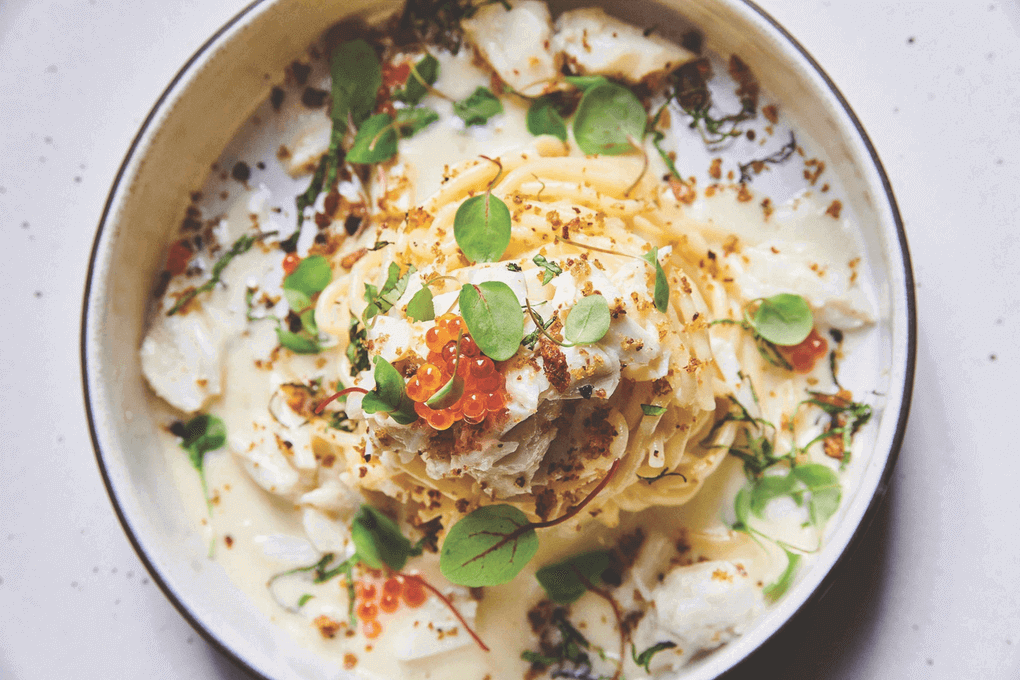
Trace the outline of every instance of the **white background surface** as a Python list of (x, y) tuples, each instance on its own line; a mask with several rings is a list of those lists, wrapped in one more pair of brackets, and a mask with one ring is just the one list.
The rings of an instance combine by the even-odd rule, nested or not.
[[(758, 0), (809, 49), (841, 89), (874, 141), (897, 194), (914, 259), (919, 314), (917, 372), (911, 421), (887, 499), (863, 543), (823, 600), (809, 607), (733, 678), (1020, 678), (1020, 549), (1016, 396), (1020, 370), (1020, 226), (1020, 7), (1015, 0), (878, 1)], [(80, 380), (78, 337), (83, 286), (92, 239), (113, 177), (139, 125), (169, 80), (204, 40), (243, 6), (244, 0), (0, 0), (0, 233), (7, 253), (0, 274), (0, 679), (202, 678), (240, 680), (247, 677), (193, 631), (150, 580), (117, 522), (99, 475), (87, 431)]]

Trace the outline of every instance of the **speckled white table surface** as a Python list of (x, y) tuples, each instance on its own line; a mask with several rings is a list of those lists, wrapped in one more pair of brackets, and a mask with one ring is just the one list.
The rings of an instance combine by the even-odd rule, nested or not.
[[(916, 382), (910, 424), (888, 496), (869, 533), (830, 590), (734, 674), (732, 678), (1019, 678), (1020, 669), (1020, 505), (1015, 396), (1020, 376), (1020, 190), (1020, 4), (1015, 0), (758, 0), (809, 49), (842, 90), (872, 138), (891, 179), (903, 215), (914, 261), (919, 315)], [(118, 523), (101, 481), (86, 426), (79, 367), (79, 322), (89, 252), (106, 195), (132, 137), (167, 82), (205, 39), (246, 4), (246, 0), (3, 0), (0, 4), (0, 232), (8, 252), (0, 276), (0, 679), (244, 678), (245, 674), (195, 633), (150, 580)]]

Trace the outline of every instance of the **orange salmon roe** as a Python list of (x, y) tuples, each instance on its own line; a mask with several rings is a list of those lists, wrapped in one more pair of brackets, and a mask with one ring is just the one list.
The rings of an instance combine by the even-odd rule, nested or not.
[(811, 372), (817, 360), (825, 356), (828, 350), (827, 341), (813, 328), (811, 332), (806, 339), (797, 345), (779, 348), (795, 371), (802, 374)]
[(382, 626), (376, 619), (369, 619), (371, 620), (363, 621), (362, 625), (365, 637), (369, 639), (377, 638), (382, 633)]
[(363, 620), (368, 620), (378, 618), (378, 608), (376, 604), (371, 602), (364, 602), (357, 606), (357, 616)]
[(415, 608), (420, 606), (427, 600), (427, 593), (421, 582), (416, 579), (408, 579), (404, 584), (402, 596), (405, 603), (410, 607)]
[[(483, 422), (488, 414), (501, 412), (509, 401), (504, 379), (491, 359), (483, 355), (469, 334), (461, 317), (453, 314), (444, 314), (436, 319), (436, 325), (426, 332), (426, 344), (429, 350), (426, 360), (407, 384), (407, 395), (415, 404), (415, 412), (434, 429), (440, 431), (447, 429), (461, 419), (474, 425)], [(458, 374), (464, 381), (464, 394), (457, 402), (444, 409), (430, 409), (425, 403), (450, 380), (455, 366)], [(457, 340), (459, 334), (460, 338), (459, 364)]]

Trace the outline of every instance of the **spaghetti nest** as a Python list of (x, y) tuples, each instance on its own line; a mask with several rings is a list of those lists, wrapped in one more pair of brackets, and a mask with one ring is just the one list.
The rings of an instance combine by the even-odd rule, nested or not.
[[(418, 523), (439, 518), (445, 527), (479, 506), (496, 502), (514, 505), (536, 520), (558, 516), (585, 497), (619, 460), (618, 470), (588, 510), (608, 525), (617, 523), (620, 510), (635, 511), (651, 506), (683, 504), (691, 498), (725, 455), (725, 442), (705, 443), (723, 387), (717, 379), (708, 337), (710, 311), (697, 282), (694, 252), (703, 252), (700, 234), (685, 231), (680, 208), (652, 180), (633, 184), (641, 165), (633, 160), (528, 154), (496, 160), (480, 159), (458, 167), (440, 191), (398, 223), (393, 219), (334, 257), (335, 279), (318, 300), (316, 315), (325, 330), (347, 340), (351, 321), (364, 315), (366, 284), (379, 288), (393, 262), (408, 276), (406, 288), (391, 309), (369, 321), (365, 341), (369, 354), (383, 356), (408, 378), (426, 361), (425, 336), (435, 321), (413, 321), (405, 314), (409, 300), (426, 285), (434, 295), (436, 315), (457, 311), (457, 293), (464, 284), (503, 280), (535, 314), (526, 317), (525, 333), (535, 335), (509, 360), (497, 363), (510, 398), (504, 411), (478, 425), (459, 421), (446, 431), (434, 431), (423, 421), (401, 426), (385, 415), (361, 413), (357, 394), (348, 399), (348, 414), (366, 423), (365, 434), (347, 434), (319, 426), (319, 443), (345, 460), (356, 485), (411, 505)], [(470, 264), (454, 240), (454, 216), (463, 201), (488, 190), (507, 204), (512, 218), (511, 242), (498, 263)], [(609, 332), (595, 344), (562, 347), (563, 320), (578, 299), (596, 292), (606, 297), (612, 318)], [(655, 247), (671, 292), (663, 312), (654, 305), (655, 267), (642, 257)], [(342, 341), (337, 356), (343, 371), (350, 372), (351, 360)], [(358, 384), (372, 384), (368, 370), (358, 375)], [(380, 241), (390, 245), (374, 251), (365, 247)], [(352, 251), (362, 254), (348, 269)], [(536, 325), (543, 319), (548, 327), (543, 335)], [(712, 439), (728, 435), (724, 427)]]

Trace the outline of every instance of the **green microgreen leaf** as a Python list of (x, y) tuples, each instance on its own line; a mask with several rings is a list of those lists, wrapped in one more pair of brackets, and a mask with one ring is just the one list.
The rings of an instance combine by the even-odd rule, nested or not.
[(416, 421), (418, 417), (415, 411), (413, 402), (407, 397), (404, 379), (394, 366), (381, 356), (376, 356), (374, 360), (375, 367), (374, 376), (376, 387), (363, 398), (362, 407), (365, 412), (371, 414), (379, 412), (388, 413), (398, 424), (405, 425)]
[(349, 342), (345, 354), (351, 365), (350, 374), (353, 378), (360, 373), (371, 368), (367, 344), (367, 328), (352, 314), (348, 336)]
[(653, 247), (649, 252), (641, 256), (645, 261), (654, 266), (655, 272), (655, 279), (653, 297), (653, 301), (656, 308), (660, 312), (665, 313), (668, 307), (670, 292), (668, 280), (662, 267), (658, 260), (658, 247)]
[(314, 595), (309, 594), (305, 593), (298, 599), (297, 605), (299, 608), (304, 606), (309, 601), (314, 598)]
[(507, 270), (513, 272), (521, 272), (522, 270), (521, 266), (514, 262), (507, 262)]
[(533, 259), (533, 261), (536, 265), (544, 270), (542, 284), (543, 286), (547, 284), (556, 276), (562, 273), (562, 268), (557, 264), (548, 260), (541, 255), (536, 255)]
[(824, 528), (825, 524), (835, 513), (838, 509), (841, 498), (841, 485), (837, 474), (827, 466), (816, 463), (796, 465), (791, 471), (791, 475), (795, 477), (805, 485), (811, 493), (808, 503), (809, 514), (812, 524), (820, 529)]
[(786, 592), (791, 584), (798, 564), (802, 556), (784, 548), (788, 561), (787, 566), (777, 581), (766, 586), (763, 590), (763, 594), (771, 601), (775, 601)]
[(751, 510), (756, 517), (763, 518), (765, 508), (770, 501), (776, 498), (791, 494), (796, 489), (796, 481), (793, 475), (768, 475), (757, 480), (751, 492), (751, 499), (750, 504)]
[(385, 565), (396, 572), (403, 568), (412, 552), (412, 544), (401, 532), (395, 522), (378, 510), (368, 504), (363, 504), (353, 519), (351, 534), (359, 559), (372, 569), (380, 569)]
[(534, 323), (536, 324), (536, 329), (522, 338), (521, 344), (530, 350), (534, 350), (540, 336), (551, 327), (556, 320), (556, 315), (552, 316), (548, 321), (543, 321), (542, 317), (532, 308), (530, 312)]
[(440, 557), (440, 571), (452, 583), (471, 587), (500, 585), (513, 579), (537, 552), (539, 541), (536, 533), (521, 510), (509, 505), (489, 505), (478, 509), (466, 516), (451, 528), (444, 541)]
[(394, 125), (399, 130), (401, 137), (406, 138), (411, 137), (430, 125), (440, 119), (439, 114), (433, 109), (426, 107), (416, 107), (410, 108), (398, 109)]
[(438, 77), (440, 64), (436, 58), (429, 53), (412, 66), (412, 70), (403, 88), (393, 92), (392, 99), (405, 102), (413, 106), (418, 104), (425, 97), (428, 92), (426, 85), (430, 86), (434, 84)]
[(362, 164), (371, 164), (381, 162), (393, 157), (397, 151), (397, 133), (394, 127), (394, 119), (387, 113), (380, 113), (370, 117), (359, 128), (351, 148), (347, 153), (346, 158), (348, 162)]
[(405, 292), (411, 276), (416, 270), (414, 266), (410, 265), (404, 274), (400, 275), (400, 266), (393, 261), (389, 266), (387, 273), (387, 278), (381, 289), (377, 289), (374, 285), (366, 284), (364, 298), (368, 304), (364, 313), (364, 318), (366, 322), (378, 314), (385, 313), (391, 309)]
[(487, 192), (467, 199), (458, 207), (454, 220), (454, 233), (457, 244), (470, 262), (493, 262), (499, 260), (510, 243), (512, 227), (510, 211), (504, 201)]
[(745, 486), (737, 494), (735, 498), (734, 505), (736, 520), (733, 529), (739, 531), (750, 532), (749, 520), (751, 501), (751, 493)]
[(281, 327), (276, 327), (276, 332), (279, 344), (293, 352), (299, 354), (315, 354), (320, 352), (322, 348), (320, 344), (316, 339), (295, 333)]
[(413, 321), (429, 321), (435, 319), (434, 297), (428, 285), (426, 285), (414, 294), (408, 303), (406, 311), (407, 316)]
[(226, 442), (226, 428), (224, 422), (218, 417), (205, 413), (197, 415), (185, 424), (181, 445), (189, 454), (189, 459), (196, 470), (203, 471), (204, 467), (204, 455), (208, 452), (221, 448)]
[(641, 408), (644, 415), (649, 416), (660, 416), (666, 412), (667, 408), (663, 406), (648, 404), (641, 404)]
[(603, 76), (599, 75), (591, 75), (589, 76), (566, 76), (565, 80), (572, 85), (581, 91), (585, 91), (595, 86), (610, 82)]
[(813, 327), (813, 316), (806, 300), (798, 295), (784, 293), (760, 300), (752, 321), (755, 330), (767, 341), (780, 346), (792, 346), (798, 344), (807, 338)]
[(320, 193), (325, 189), (330, 188), (335, 184), (339, 167), (341, 163), (342, 145), (347, 130), (346, 119), (342, 121), (333, 119), (329, 145), (327, 151), (320, 159), (309, 185), (304, 192), (295, 198), (297, 217), (297, 229), (286, 239), (280, 243), (281, 249), (286, 252), (294, 252), (301, 234), (305, 209), (315, 204)]
[(381, 65), (374, 49), (364, 40), (359, 39), (344, 43), (335, 50), (331, 58), (332, 91), (333, 95), (332, 116), (333, 120), (346, 122), (348, 114), (357, 127), (369, 117), (374, 108), (378, 91), (382, 84)]
[(590, 344), (595, 343), (602, 339), (608, 331), (611, 321), (611, 316), (606, 298), (600, 294), (594, 294), (582, 298), (571, 309), (566, 318), (564, 326), (564, 339), (571, 344)]
[(579, 104), (573, 121), (574, 137), (582, 151), (589, 155), (619, 155), (636, 149), (634, 141), (643, 137), (647, 124), (647, 114), (640, 101), (627, 87), (607, 82), (589, 87), (585, 92)]
[(536, 577), (552, 601), (561, 604), (571, 604), (582, 596), (587, 590), (584, 580), (596, 586), (600, 584), (602, 575), (610, 566), (610, 553), (606, 551), (594, 551), (574, 556), (561, 562), (543, 567), (536, 572)]
[(313, 255), (302, 260), (294, 270), (283, 281), (283, 290), (291, 309), (298, 313), (305, 311), (312, 303), (312, 297), (323, 290), (332, 281), (332, 271), (326, 258), (320, 255)]
[(510, 358), (516, 353), (523, 338), (524, 317), (520, 302), (513, 290), (505, 282), (489, 281), (476, 285), (470, 284), (463, 286), (459, 295), (459, 305), (462, 316), (473, 339), (483, 353), (495, 361), (504, 361)]
[(664, 650), (674, 648), (678, 645), (671, 641), (663, 641), (649, 648), (638, 654), (634, 645), (632, 643), (632, 657), (635, 663), (644, 669), (646, 673), (651, 673), (650, 667), (650, 663), (655, 654)]
[(454, 113), (463, 120), (466, 126), (483, 125), (492, 117), (503, 112), (503, 107), (498, 97), (490, 90), (484, 87), (478, 87), (470, 96), (463, 100), (453, 104)]
[[(181, 447), (188, 453), (190, 462), (199, 473), (200, 480), (209, 515), (212, 515), (212, 503), (208, 490), (204, 464), (205, 453), (219, 449), (226, 443), (226, 428), (224, 422), (219, 418), (210, 414), (200, 413), (183, 425)], [(212, 546), (210, 546), (210, 557), (212, 552)]]
[(527, 113), (526, 124), (530, 133), (536, 136), (543, 135), (552, 135), (565, 142), (567, 138), (567, 131), (566, 124), (553, 98), (549, 96), (544, 96), (533, 101)]

